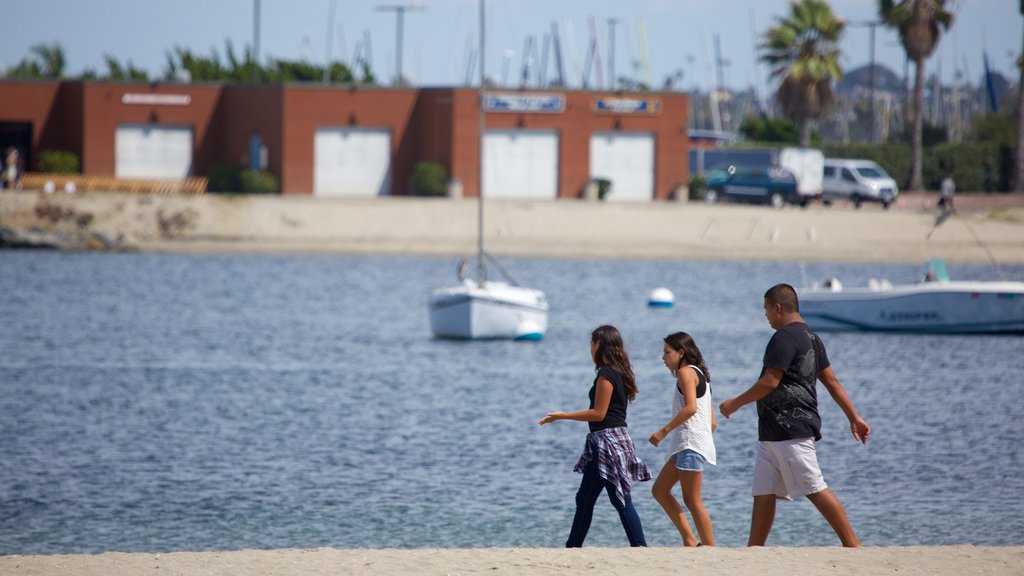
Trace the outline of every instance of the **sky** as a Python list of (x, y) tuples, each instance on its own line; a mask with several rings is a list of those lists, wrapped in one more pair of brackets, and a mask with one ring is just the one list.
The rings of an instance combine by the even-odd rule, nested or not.
[[(456, 86), (479, 77), (478, 69), (467, 75), (468, 63), (479, 46), (479, 0), (3, 0), (4, 27), (0, 39), (0, 68), (15, 67), (37, 43), (58, 43), (65, 49), (69, 76), (91, 69), (105, 74), (104, 53), (144, 70), (152, 77), (164, 76), (168, 52), (177, 45), (203, 55), (224, 54), (229, 39), (238, 53), (254, 43), (254, 8), (260, 5), (259, 60), (272, 58), (323, 63), (328, 59), (348, 62), (369, 43), (372, 69), (383, 84), (396, 77), (397, 6), (413, 6), (404, 13), (402, 68), (405, 77), (418, 86)], [(757, 62), (756, 39), (790, 9), (790, 0), (486, 0), (486, 76), (500, 85), (519, 86), (527, 40), (533, 38), (533, 73), (530, 85), (535, 85), (545, 37), (557, 22), (569, 86), (578, 86), (586, 74), (592, 88), (606, 88), (609, 75), (609, 38), (614, 37), (614, 73), (660, 88), (671, 77), (677, 90), (707, 89), (716, 84), (716, 44), (720, 47), (722, 86), (738, 89), (772, 90), (766, 67)], [(956, 20), (926, 65), (928, 74), (939, 74), (944, 83), (953, 83), (957, 75), (977, 85), (983, 73), (983, 51), (988, 53), (990, 67), (1016, 81), (1015, 61), (1021, 49), (1024, 20), (1019, 12), (1019, 0), (950, 0)], [(852, 70), (870, 62), (870, 27), (854, 25), (877, 19), (878, 0), (830, 0), (834, 13), (849, 22), (841, 43), (843, 69)], [(906, 58), (895, 32), (879, 25), (875, 39), (875, 60), (902, 76)], [(591, 18), (597, 31), (601, 68), (586, 70)], [(548, 64), (548, 79), (555, 78), (553, 56)], [(643, 55), (646, 36), (646, 74)]]

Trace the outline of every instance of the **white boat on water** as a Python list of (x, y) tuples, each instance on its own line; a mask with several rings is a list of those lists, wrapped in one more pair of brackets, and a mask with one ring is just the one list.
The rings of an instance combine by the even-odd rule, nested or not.
[[(478, 207), (478, 246), (476, 258), (477, 272), (476, 279), (466, 278), (466, 265), (460, 265), (458, 274), (461, 284), (450, 288), (440, 288), (433, 291), (429, 303), (430, 322), (433, 335), (438, 338), (541, 340), (546, 332), (549, 306), (545, 293), (540, 290), (518, 286), (514, 281), (510, 283), (487, 280), (483, 237), (483, 161), (481, 161)], [(482, 58), (480, 65), (479, 123), (481, 152), (483, 152), (484, 132), (484, 67)], [(480, 54), (484, 54), (484, 3), (480, 1)]]
[(465, 279), (462, 286), (437, 289), (432, 294), (430, 302), (430, 314), (431, 328), (434, 336), (442, 338), (539, 340), (543, 338), (547, 328), (548, 303), (544, 291), (512, 285), (504, 282), (485, 281), (481, 286), (476, 280)]
[(868, 287), (844, 288), (838, 279), (832, 278), (799, 293), (800, 313), (812, 329), (824, 331), (864, 331), (965, 334), (1024, 334), (1024, 281), (950, 281), (941, 260), (928, 261), (929, 271), (924, 280), (915, 284), (893, 285), (886, 281), (871, 281)]

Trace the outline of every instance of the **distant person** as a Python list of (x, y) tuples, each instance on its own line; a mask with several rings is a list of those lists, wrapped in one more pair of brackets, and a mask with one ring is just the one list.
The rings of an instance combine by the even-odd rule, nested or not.
[(566, 547), (582, 547), (590, 527), (594, 507), (603, 489), (607, 490), (609, 499), (617, 511), (631, 547), (646, 546), (641, 522), (630, 497), (631, 481), (646, 481), (652, 477), (648, 469), (635, 453), (634, 445), (627, 429), (626, 419), (628, 404), (635, 399), (637, 392), (634, 375), (619, 330), (606, 324), (594, 330), (591, 336), (590, 351), (597, 375), (589, 392), (590, 406), (587, 410), (571, 412), (551, 412), (538, 422), (542, 425), (558, 420), (571, 420), (588, 422), (590, 432), (587, 436), (584, 451), (574, 469), (583, 475), (576, 497), (576, 512)]
[(727, 418), (747, 403), (757, 402), (759, 444), (756, 453), (752, 491), (754, 500), (748, 546), (764, 546), (775, 518), (776, 500), (806, 496), (822, 514), (846, 547), (859, 547), (860, 543), (839, 500), (825, 483), (817, 461), (815, 442), (821, 438), (821, 421), (817, 409), (816, 380), (820, 380), (847, 417), (854, 437), (865, 444), (871, 432), (869, 425), (858, 414), (830, 365), (824, 344), (806, 324), (800, 314), (797, 293), (789, 284), (778, 284), (767, 291), (764, 298), (765, 316), (775, 332), (765, 350), (761, 375), (757, 382), (743, 394), (720, 403), (720, 412)]
[[(701, 352), (691, 336), (682, 331), (664, 337), (662, 360), (674, 377), (672, 418), (666, 425), (650, 436), (649, 442), (656, 447), (664, 441), (668, 442), (669, 455), (652, 488), (652, 493), (678, 530), (685, 546), (715, 546), (711, 519), (702, 501), (701, 495), (704, 464), (716, 465), (716, 451), (712, 433), (717, 424), (713, 407), (709, 373)], [(700, 537), (699, 542), (690, 528), (683, 509), (671, 493), (677, 483), (681, 486), (684, 501)]]
[(18, 150), (13, 146), (8, 148), (5, 160), (3, 175), (4, 185), (11, 190), (20, 189), (21, 185), (21, 180), (20, 157)]
[(940, 197), (938, 205), (943, 211), (952, 211), (954, 207), (954, 196), (956, 188), (954, 180), (951, 176), (947, 176), (940, 182)]

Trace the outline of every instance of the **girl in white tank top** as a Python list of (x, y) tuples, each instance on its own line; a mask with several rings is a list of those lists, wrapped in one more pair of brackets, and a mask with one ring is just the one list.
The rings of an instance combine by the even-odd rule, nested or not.
[[(652, 488), (652, 493), (678, 530), (686, 546), (714, 545), (713, 529), (710, 517), (701, 500), (702, 473), (704, 464), (716, 464), (716, 453), (712, 433), (717, 424), (711, 397), (711, 379), (700, 350), (689, 334), (678, 332), (665, 338), (662, 358), (670, 372), (675, 376), (672, 419), (649, 438), (650, 444), (657, 446), (667, 440), (669, 456)], [(675, 484), (680, 483), (688, 510), (700, 537), (699, 541), (691, 529), (682, 507), (672, 494)]]

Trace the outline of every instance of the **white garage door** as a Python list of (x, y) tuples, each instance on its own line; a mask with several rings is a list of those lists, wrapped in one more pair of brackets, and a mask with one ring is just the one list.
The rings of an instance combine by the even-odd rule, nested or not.
[(650, 133), (603, 132), (592, 134), (590, 144), (590, 178), (603, 178), (612, 181), (611, 193), (605, 200), (616, 202), (623, 201), (651, 201), (654, 197), (654, 136)]
[(314, 149), (314, 195), (326, 197), (372, 197), (390, 194), (391, 146), (391, 137), (389, 129), (343, 128), (318, 128), (315, 134)]
[(120, 178), (181, 179), (188, 177), (192, 170), (193, 148), (193, 132), (191, 126), (118, 125), (115, 135), (115, 175)]
[(483, 181), (485, 199), (556, 199), (558, 192), (558, 155), (559, 137), (556, 131), (496, 130), (486, 132), (484, 143)]

